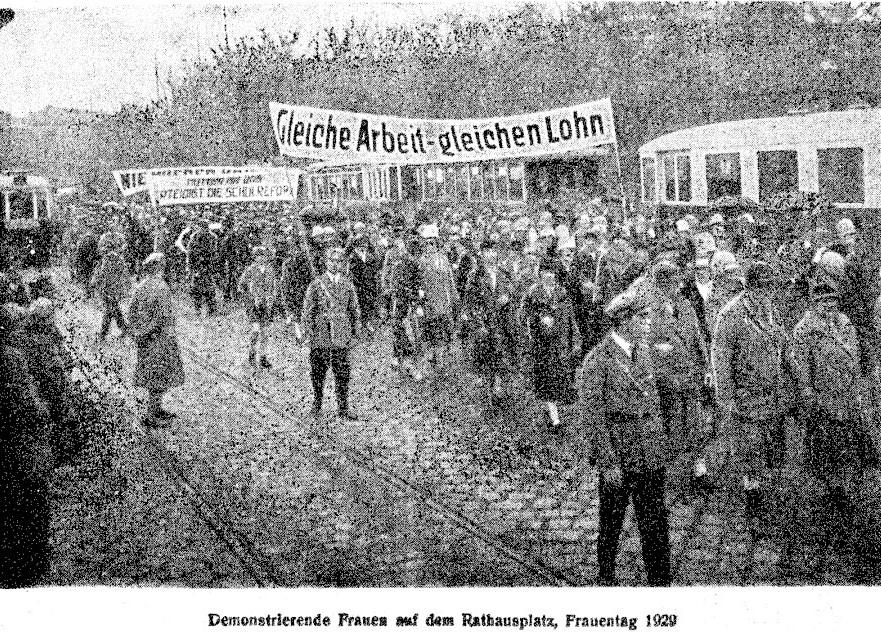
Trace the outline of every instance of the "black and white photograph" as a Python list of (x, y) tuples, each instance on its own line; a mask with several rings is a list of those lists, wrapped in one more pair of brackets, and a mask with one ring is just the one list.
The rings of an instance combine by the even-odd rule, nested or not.
[[(436, 2), (402, 1), (240, 3), (26, 5), (0, 9), (0, 588), (0, 600), (112, 588), (134, 596), (163, 588), (179, 598), (196, 589), (331, 591), (365, 598), (364, 590), (468, 588), (472, 599), (494, 589), (580, 589), (579, 599), (705, 594), (820, 595), (880, 595), (881, 535), (881, 2)], [(386, 603), (389, 621), (337, 604), (324, 624), (309, 604), (278, 603), (279, 614), (224, 610), (222, 598), (186, 627), (462, 627), (523, 629), (685, 627), (687, 610), (575, 608), (548, 613), (503, 591), (495, 609), (449, 609), (450, 619)], [(9, 624), (0, 606), (0, 630), (40, 629), (24, 615)]]

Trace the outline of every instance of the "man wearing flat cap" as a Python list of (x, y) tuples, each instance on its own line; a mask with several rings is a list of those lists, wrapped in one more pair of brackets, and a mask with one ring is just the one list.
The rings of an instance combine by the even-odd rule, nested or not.
[(371, 333), (374, 329), (374, 319), (379, 302), (380, 295), (379, 286), (381, 267), (381, 262), (367, 235), (363, 231), (352, 239), (351, 254), (348, 259), (348, 273), (355, 287), (361, 312), (362, 322)]
[(736, 486), (735, 503), (742, 503), (744, 518), (754, 536), (761, 525), (760, 513), (769, 483), (783, 472), (787, 414), (792, 408), (795, 389), (794, 372), (790, 356), (790, 342), (773, 296), (774, 274), (768, 263), (760, 261), (750, 265), (746, 274), (746, 289), (721, 310), (718, 317), (711, 353), (716, 385), (719, 416), (716, 431), (715, 454), (721, 458), (726, 475), (734, 477)]
[(705, 438), (701, 402), (704, 390), (710, 383), (708, 351), (705, 338), (694, 309), (689, 300), (680, 290), (680, 273), (677, 251), (666, 251), (658, 254), (652, 267), (651, 297), (652, 309), (652, 330), (649, 337), (654, 361), (662, 415), (666, 431), (670, 433), (672, 450), (674, 457), (689, 455), (691, 463), (699, 456)]
[(310, 365), (314, 399), (312, 413), (316, 418), (321, 412), (325, 379), (329, 368), (334, 375), (339, 417), (346, 419), (354, 419), (355, 415), (349, 407), (350, 351), (361, 331), (361, 313), (355, 288), (350, 280), (343, 272), (345, 257), (343, 247), (331, 246), (325, 250), (325, 272), (312, 280), (306, 291), (301, 320), (307, 342), (310, 348)]
[(845, 550), (848, 537), (854, 531), (855, 513), (854, 499), (863, 473), (867, 467), (877, 467), (878, 463), (861, 408), (866, 405), (860, 384), (859, 347), (856, 330), (846, 315), (839, 310), (838, 284), (833, 280), (827, 279), (816, 286), (811, 293), (811, 305), (795, 328), (793, 335), (793, 364), (797, 376), (799, 399), (806, 442), (807, 470), (820, 485), (820, 497), (807, 499), (798, 506), (810, 507), (810, 515), (802, 516), (807, 522), (798, 528), (803, 544), (813, 553), (812, 558), (827, 561), (829, 550)]
[(613, 327), (585, 358), (580, 389), (582, 422), (586, 427), (600, 473), (599, 494), (599, 529), (597, 548), (600, 585), (614, 585), (617, 550), (627, 507), (632, 497), (641, 540), (644, 564), (650, 586), (670, 585), (670, 550), (668, 526), (668, 510), (665, 504), (666, 469), (670, 461), (668, 432), (664, 428), (651, 349), (648, 337), (651, 327), (651, 303), (645, 282), (637, 281), (610, 302), (606, 309), (606, 315)]

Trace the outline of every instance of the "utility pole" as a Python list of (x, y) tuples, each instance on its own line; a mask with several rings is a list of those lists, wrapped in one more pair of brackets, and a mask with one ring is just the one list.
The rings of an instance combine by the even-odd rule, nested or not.
[(225, 46), (228, 50), (229, 44), (227, 24), (227, 13), (225, 5), (223, 7), (224, 35)]
[(156, 89), (156, 99), (158, 103), (161, 99), (160, 90), (160, 82), (158, 70), (158, 59), (156, 54), (154, 51), (154, 70)]

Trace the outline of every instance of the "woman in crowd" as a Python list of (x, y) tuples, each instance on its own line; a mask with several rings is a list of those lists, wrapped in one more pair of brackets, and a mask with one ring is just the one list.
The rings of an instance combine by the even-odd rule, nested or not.
[(539, 271), (540, 281), (532, 287), (524, 298), (522, 309), (529, 333), (533, 391), (536, 397), (543, 405), (548, 426), (553, 430), (561, 426), (558, 404), (572, 387), (573, 374), (572, 370), (575, 335), (574, 311), (568, 295), (557, 279), (558, 265), (554, 260), (545, 258), (540, 261)]

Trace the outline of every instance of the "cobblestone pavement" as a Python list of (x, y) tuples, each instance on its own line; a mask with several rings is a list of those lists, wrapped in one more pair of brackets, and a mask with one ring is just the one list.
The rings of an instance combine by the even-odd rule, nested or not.
[[(414, 384), (390, 367), (390, 342), (383, 332), (354, 351), (352, 400), (360, 416), (355, 422), (338, 418), (329, 387), (321, 420), (312, 420), (307, 353), (278, 320), (271, 326), (270, 370), (254, 370), (246, 363), (248, 324), (240, 310), (208, 318), (197, 316), (182, 299), (179, 327), (187, 375), (186, 386), (168, 394), (166, 404), (179, 415), (172, 428), (145, 434), (135, 421), (140, 404), (130, 390), (133, 349), (122, 337), (97, 346), (98, 310), (58, 275), (62, 291), (70, 297), (58, 317), (80, 355), (120, 377), (107, 379), (106, 390), (120, 412), (109, 440), (83, 457), (89, 472), (59, 471), (55, 487), (56, 516), (54, 581), (61, 583), (177, 583), (189, 585), (506, 585), (591, 584), (596, 577), (597, 472), (587, 463), (573, 408), (562, 410), (569, 423), (563, 432), (552, 436), (536, 420), (533, 402), (523, 384), (512, 384), (513, 395), (496, 410), (487, 405), (489, 397), (462, 366), (461, 352), (425, 384)], [(788, 583), (778, 569), (779, 549), (767, 538), (754, 546), (725, 494), (691, 498), (670, 485), (671, 529), (675, 583), (685, 584)], [(631, 508), (620, 547), (618, 576), (622, 584), (639, 585), (645, 581)], [(174, 477), (156, 463), (163, 453), (178, 466), (179, 475), (203, 500), (187, 501)], [(199, 504), (210, 505), (214, 521), (226, 524), (226, 539), (200, 515)], [(832, 571), (822, 583), (842, 581)]]

